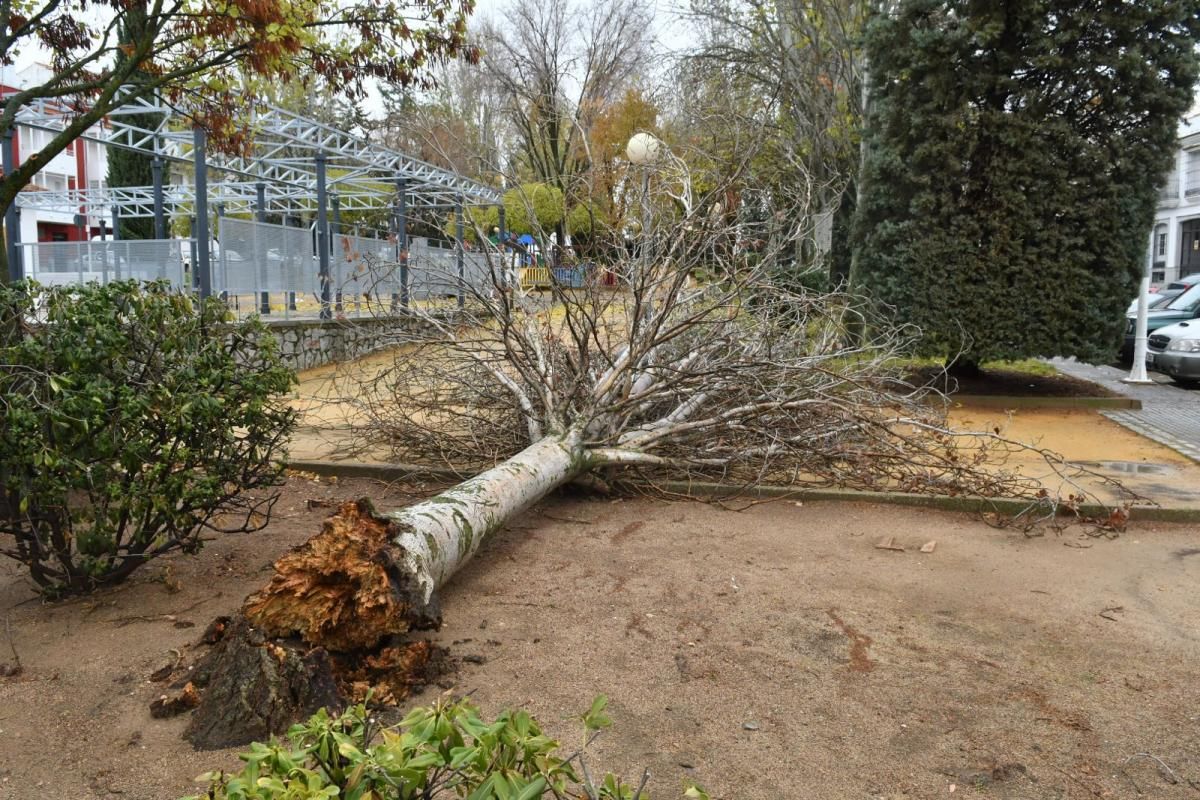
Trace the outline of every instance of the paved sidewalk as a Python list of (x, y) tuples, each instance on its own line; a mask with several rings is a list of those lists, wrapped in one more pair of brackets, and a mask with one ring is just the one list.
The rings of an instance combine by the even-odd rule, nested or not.
[(1151, 373), (1150, 377), (1157, 381), (1152, 385), (1125, 384), (1120, 380), (1128, 375), (1128, 371), (1111, 366), (1086, 364), (1071, 360), (1056, 358), (1048, 362), (1064, 374), (1094, 382), (1126, 396), (1140, 400), (1143, 406), (1142, 410), (1118, 410), (1102, 412), (1105, 416), (1134, 431), (1166, 446), (1195, 461), (1200, 463), (1200, 390), (1182, 388), (1171, 383), (1164, 377)]

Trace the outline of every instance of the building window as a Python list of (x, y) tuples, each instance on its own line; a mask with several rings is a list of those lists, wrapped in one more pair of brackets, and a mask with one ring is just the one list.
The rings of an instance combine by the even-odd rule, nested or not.
[(1189, 151), (1187, 154), (1187, 165), (1185, 194), (1189, 196), (1200, 194), (1200, 151)]
[(1156, 235), (1156, 241), (1155, 252), (1157, 257), (1162, 258), (1166, 257), (1167, 243), (1167, 233), (1164, 231), (1159, 231)]

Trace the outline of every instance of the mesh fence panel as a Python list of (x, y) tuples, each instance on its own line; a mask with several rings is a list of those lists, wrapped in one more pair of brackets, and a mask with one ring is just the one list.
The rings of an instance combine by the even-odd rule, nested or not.
[(334, 292), (341, 297), (343, 304), (352, 303), (360, 310), (363, 302), (369, 305), (373, 300), (378, 301), (400, 293), (400, 276), (397, 246), (395, 240), (383, 238), (377, 239), (343, 234), (334, 237), (334, 249), (330, 261), (330, 271)]
[(492, 269), (499, 270), (499, 264), (495, 261), (489, 266), (486, 254), (479, 252), (467, 252), (464, 258), (464, 271), (466, 283), (486, 295), (495, 282), (492, 275)]
[(25, 275), (45, 285), (67, 285), (94, 282), (104, 284), (111, 281), (134, 279), (144, 281), (165, 279), (177, 288), (184, 287), (183, 255), (189, 248), (188, 240), (141, 240), (25, 243), (21, 245), (24, 271)]
[(239, 294), (294, 292), (303, 295), (319, 294), (318, 268), (312, 233), (307, 229), (226, 217), (221, 219), (219, 247), (212, 258), (214, 291)]
[(409, 289), (410, 297), (415, 300), (429, 300), (457, 296), (458, 292), (458, 283), (456, 262), (454, 249), (441, 247), (422, 238), (412, 240), (409, 257)]
[[(320, 308), (319, 266), (312, 230), (224, 217), (220, 220), (219, 237), (210, 256), (213, 292), (225, 296), (233, 309), (246, 313), (316, 314)], [(130, 279), (147, 280), (165, 279), (178, 288), (191, 288), (191, 277), (183, 267), (192, 261), (196, 249), (194, 240), (87, 241), (21, 244), (25, 275), (49, 286)], [(334, 236), (330, 264), (333, 299), (339, 313), (377, 313), (405, 294), (395, 238), (371, 238), (346, 234)], [(417, 237), (410, 240), (408, 267), (408, 296), (411, 301), (433, 302), (456, 298), (461, 291), (455, 245)], [(464, 252), (462, 282), (486, 292), (494, 280), (485, 252)], [(515, 270), (510, 270), (509, 281), (514, 282)]]

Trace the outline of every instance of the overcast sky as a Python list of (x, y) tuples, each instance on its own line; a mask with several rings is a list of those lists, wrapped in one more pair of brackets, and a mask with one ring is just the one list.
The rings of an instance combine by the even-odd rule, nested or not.
[[(678, 12), (681, 0), (645, 0), (645, 5), (653, 14), (655, 32), (665, 51), (673, 52), (684, 49), (689, 43), (688, 29), (686, 24), (682, 21)], [(476, 6), (472, 17), (473, 21), (488, 17), (498, 17), (500, 10), (509, 6), (513, 0), (476, 0)], [(606, 0), (590, 0), (590, 2), (603, 2)]]

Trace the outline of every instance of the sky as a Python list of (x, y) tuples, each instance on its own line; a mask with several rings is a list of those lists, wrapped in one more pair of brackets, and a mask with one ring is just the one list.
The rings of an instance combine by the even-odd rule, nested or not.
[[(645, 5), (651, 9), (654, 21), (655, 32), (664, 49), (669, 52), (682, 51), (690, 42), (687, 26), (682, 23), (678, 9), (680, 4), (674, 0), (646, 0)], [(508, 6), (512, 0), (476, 0), (475, 10), (472, 16), (473, 20), (485, 17), (494, 17), (499, 15), (499, 11)], [(594, 0), (601, 3), (605, 0)]]

